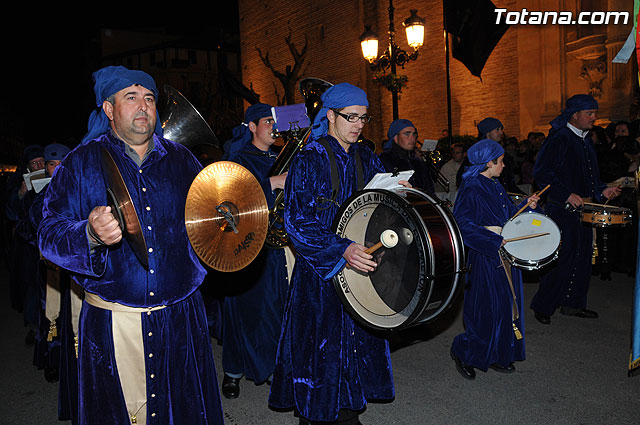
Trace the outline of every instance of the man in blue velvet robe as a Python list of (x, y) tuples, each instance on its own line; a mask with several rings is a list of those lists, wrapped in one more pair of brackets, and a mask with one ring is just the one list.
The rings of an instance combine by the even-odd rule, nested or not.
[(530, 306), (537, 320), (544, 324), (550, 324), (550, 318), (559, 307), (562, 314), (585, 318), (598, 318), (597, 312), (586, 309), (588, 291), (591, 275), (591, 268), (593, 229), (589, 224), (582, 223), (579, 210), (587, 199), (599, 204), (620, 194), (619, 187), (608, 187), (600, 181), (598, 162), (593, 144), (588, 134), (597, 118), (598, 105), (596, 100), (589, 95), (579, 94), (567, 99), (565, 110), (551, 122), (552, 128), (537, 157), (534, 169), (534, 178), (539, 187), (550, 185), (544, 212), (557, 224), (561, 231), (562, 239), (557, 262), (541, 277), (538, 291), (533, 298)]
[(425, 160), (420, 154), (416, 152), (416, 146), (418, 135), (417, 129), (410, 120), (404, 119), (397, 119), (391, 123), (387, 133), (388, 140), (385, 142), (383, 151), (379, 156), (387, 172), (414, 170), (414, 173), (408, 181), (413, 187), (419, 189), (432, 196), (435, 196), (435, 189), (431, 171)]
[(39, 297), (38, 278), (36, 265), (40, 259), (35, 234), (29, 220), (29, 210), (37, 194), (32, 186), (29, 190), (24, 180), (23, 174), (39, 171), (44, 168), (44, 148), (40, 145), (31, 145), (24, 149), (23, 159), (26, 167), (16, 175), (19, 180), (11, 182), (11, 190), (7, 199), (6, 212), (8, 220), (16, 224), (13, 230), (13, 244), (9, 263), (10, 269), (10, 284), (12, 303), (23, 314), (25, 326), (29, 328), (25, 340), (29, 344), (35, 344), (35, 334), (38, 327)]
[[(77, 357), (77, 319), (80, 309), (83, 291), (69, 276), (68, 272), (54, 265), (47, 260), (41, 258), (40, 267), (47, 269), (47, 274), (57, 281), (57, 288), (50, 288), (50, 281), (41, 282), (41, 310), (40, 315), (41, 345), (46, 352), (58, 350), (58, 364), (54, 366), (58, 372), (59, 381), (58, 386), (58, 420), (70, 420), (73, 425), (78, 424), (78, 401), (77, 392), (78, 388)], [(45, 147), (44, 154), (46, 175), (52, 177), (55, 170), (70, 150), (66, 145), (53, 143)], [(42, 212), (44, 197), (47, 191), (43, 190), (39, 192), (29, 211), (30, 220), (35, 234), (42, 219)], [(47, 335), (55, 330), (57, 336), (48, 341)], [(60, 300), (47, 295), (59, 293)], [(55, 324), (54, 328), (49, 327), (51, 322)], [(39, 348), (37, 341), (35, 356)], [(54, 356), (48, 355), (50, 361)], [(53, 298), (55, 304), (51, 306)]]
[[(240, 392), (239, 381), (243, 375), (257, 384), (264, 383), (273, 373), (285, 302), (288, 289), (288, 278), (285, 248), (271, 248), (265, 245), (257, 258), (248, 266), (231, 276), (237, 293), (225, 296), (222, 341), (222, 362), (224, 373), (222, 388), (223, 395), (228, 398), (237, 398)], [(233, 130), (235, 137), (225, 145), (229, 151), (224, 153), (227, 160), (236, 162), (248, 169), (256, 178), (262, 187), (270, 210), (274, 206), (277, 190), (283, 190), (287, 174), (272, 176), (268, 175), (278, 155), (271, 149), (275, 141), (272, 135), (274, 121), (270, 105), (259, 103), (249, 107), (245, 113), (245, 122)]]
[[(34, 350), (34, 364), (40, 369), (44, 369), (46, 379), (50, 382), (56, 381), (59, 376), (60, 342), (58, 328), (60, 324), (59, 316), (60, 304), (61, 281), (67, 279), (66, 272), (63, 277), (60, 268), (39, 257), (36, 265), (31, 265), (37, 269), (38, 275), (39, 300), (38, 321), (38, 329), (36, 333), (36, 340)], [(45, 177), (50, 178), (58, 165), (70, 149), (62, 144), (53, 143), (46, 146), (44, 150), (45, 172)], [(36, 193), (28, 212), (28, 219), (32, 232), (33, 245), (37, 246), (36, 233), (42, 217), (42, 208), (45, 192), (44, 188)]]
[[(451, 349), (451, 355), (456, 363), (456, 368), (464, 378), (475, 379), (475, 368), (485, 372), (490, 368), (500, 372), (509, 373), (516, 371), (514, 362), (525, 360), (522, 276), (520, 270), (509, 266), (501, 257), (499, 250), (504, 245), (503, 238), (493, 227), (501, 228), (520, 208), (512, 203), (505, 189), (497, 179), (503, 170), (504, 149), (494, 140), (484, 139), (475, 143), (466, 153), (470, 163), (463, 175), (463, 180), (455, 201), (453, 212), (468, 250), (468, 264), (470, 268), (465, 288), (463, 318), (465, 331), (454, 338)], [(537, 208), (538, 195), (533, 195), (522, 204), (529, 202), (529, 208)]]
[[(110, 65), (94, 73), (97, 109), (91, 114), (88, 133), (80, 145), (70, 152), (57, 169), (47, 188), (38, 236), (41, 253), (48, 260), (68, 270), (85, 292), (79, 321), (78, 390), (79, 424), (124, 424), (134, 422), (152, 424), (222, 424), (223, 417), (204, 304), (198, 288), (206, 273), (189, 242), (184, 221), (186, 196), (192, 182), (202, 167), (186, 147), (162, 138), (162, 130), (156, 109), (157, 89), (154, 81), (147, 73)], [(139, 260), (108, 205), (107, 188), (101, 164), (104, 148), (113, 158), (126, 185), (137, 214), (148, 255), (147, 265)]]
[[(359, 325), (345, 310), (332, 283), (333, 276), (347, 263), (364, 273), (374, 270), (376, 264), (363, 246), (337, 236), (330, 227), (340, 205), (353, 193), (356, 182), (356, 154), (361, 158), (364, 182), (368, 181), (377, 173), (385, 171), (378, 157), (364, 144), (356, 143), (365, 123), (369, 121), (367, 113), (368, 102), (364, 91), (345, 82), (329, 88), (321, 97), (323, 107), (314, 119), (310, 141), (292, 161), (285, 187), (285, 227), (292, 241), (296, 255), (290, 291), (286, 306), (275, 371), (269, 399), (270, 406), (277, 409), (295, 409), (301, 418), (299, 423), (334, 422), (358, 424), (358, 415), (365, 407), (368, 400), (388, 400), (395, 397), (388, 341), (373, 335)], [(341, 186), (333, 194), (329, 151), (333, 152)]]

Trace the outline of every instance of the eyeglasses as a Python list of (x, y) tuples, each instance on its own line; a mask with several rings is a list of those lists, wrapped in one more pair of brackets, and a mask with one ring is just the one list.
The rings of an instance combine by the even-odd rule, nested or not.
[(359, 120), (363, 123), (368, 123), (370, 122), (372, 117), (368, 115), (364, 115), (360, 116), (356, 114), (346, 114), (336, 111), (338, 110), (332, 109), (333, 112), (338, 115), (342, 117), (347, 121), (351, 123), (355, 123)]
[(44, 165), (45, 163), (45, 161), (43, 160), (33, 160), (29, 162), (30, 167), (31, 166)]

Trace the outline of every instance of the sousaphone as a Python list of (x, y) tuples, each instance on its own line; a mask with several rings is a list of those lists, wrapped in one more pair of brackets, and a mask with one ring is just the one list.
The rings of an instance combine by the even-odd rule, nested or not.
[(166, 84), (163, 88), (164, 93), (159, 100), (158, 110), (163, 130), (163, 137), (167, 139), (186, 146), (204, 165), (221, 159), (223, 152), (222, 144), (206, 121), (193, 105), (178, 90)]

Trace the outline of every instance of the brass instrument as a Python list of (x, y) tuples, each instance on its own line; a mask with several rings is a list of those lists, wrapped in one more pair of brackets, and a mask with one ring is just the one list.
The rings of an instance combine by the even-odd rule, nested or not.
[(431, 170), (432, 174), (436, 176), (436, 180), (435, 184), (441, 187), (445, 192), (449, 192), (450, 188), (450, 183), (447, 178), (443, 175), (437, 167), (436, 164), (442, 160), (442, 156), (440, 151), (436, 149), (437, 150), (432, 151), (427, 154), (420, 149), (422, 143), (416, 140), (416, 148), (415, 150), (425, 163), (430, 170)]
[[(294, 157), (307, 143), (311, 132), (312, 124), (316, 115), (322, 109), (321, 95), (334, 84), (317, 78), (303, 78), (299, 84), (299, 89), (305, 101), (306, 111), (311, 123), (309, 127), (301, 129), (293, 124), (291, 129), (283, 132), (273, 132), (272, 137), (283, 137), (285, 144), (276, 159), (268, 175), (273, 176), (281, 175), (287, 171)], [(282, 216), (284, 195), (284, 190), (277, 189), (274, 205), (269, 212), (269, 226), (265, 244), (272, 248), (284, 248), (288, 243), (288, 236), (284, 227), (284, 221)]]
[(171, 86), (165, 85), (163, 93), (158, 102), (158, 109), (160, 120), (163, 130), (163, 137), (167, 139), (183, 145), (190, 149), (193, 153), (204, 166), (221, 159), (223, 152), (222, 145), (211, 128), (196, 109), (180, 92)]

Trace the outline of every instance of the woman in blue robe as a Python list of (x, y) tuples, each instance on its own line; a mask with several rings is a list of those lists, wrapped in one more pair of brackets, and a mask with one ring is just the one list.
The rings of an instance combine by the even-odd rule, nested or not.
[[(384, 172), (383, 165), (375, 154), (363, 144), (356, 143), (363, 126), (368, 102), (363, 91), (345, 82), (329, 88), (322, 96), (323, 108), (315, 118), (312, 130), (312, 139), (292, 161), (285, 187), (285, 227), (294, 245), (296, 258), (289, 295), (286, 306), (275, 371), (269, 399), (270, 407), (277, 409), (295, 409), (301, 417), (300, 423), (331, 422), (351, 416), (350, 423), (357, 423), (357, 413), (364, 409), (368, 400), (389, 400), (395, 397), (388, 342), (370, 333), (359, 325), (344, 308), (333, 285), (332, 278), (347, 263), (354, 265), (348, 254), (354, 242), (339, 236), (331, 230), (332, 222), (341, 204), (353, 193), (356, 180), (356, 154), (361, 158), (364, 181), (369, 181), (375, 174)], [(327, 148), (333, 152), (339, 176), (340, 187), (334, 198), (332, 194), (330, 158)], [(341, 126), (340, 131), (326, 130), (328, 126)], [(337, 122), (328, 124), (329, 116)]]
[[(513, 310), (514, 299), (499, 251), (503, 243), (503, 237), (487, 227), (504, 225), (518, 210), (497, 178), (503, 170), (504, 150), (498, 143), (489, 139), (484, 139), (473, 145), (467, 153), (471, 165), (463, 175), (463, 181), (455, 201), (453, 212), (468, 250), (468, 264), (467, 283), (465, 288), (463, 318), (465, 331), (455, 337), (451, 349), (458, 371), (467, 379), (475, 379), (475, 368), (486, 372), (490, 367), (502, 372), (511, 372), (515, 370), (514, 362), (525, 360), (523, 308), (523, 289), (521, 271), (515, 268), (510, 268), (518, 315)], [(538, 198), (535, 194), (522, 204), (529, 202), (536, 209)], [(519, 340), (513, 324), (523, 337)]]
[[(234, 293), (225, 296), (222, 341), (223, 339), (222, 361), (225, 377), (222, 384), (222, 391), (226, 398), (236, 398), (239, 394), (239, 379), (243, 376), (257, 384), (264, 383), (273, 373), (285, 302), (288, 289), (287, 268), (284, 248), (278, 249), (265, 246), (255, 260), (245, 268), (228, 277), (233, 281)], [(270, 105), (264, 104), (255, 104), (248, 108), (245, 114), (245, 123), (235, 128), (233, 133), (238, 135), (229, 144), (225, 144), (228, 148), (225, 158), (244, 166), (256, 177), (262, 188), (270, 209), (274, 207), (278, 182), (281, 187), (286, 176), (270, 176), (269, 173), (277, 156), (271, 147), (275, 140), (271, 135), (273, 124)]]

